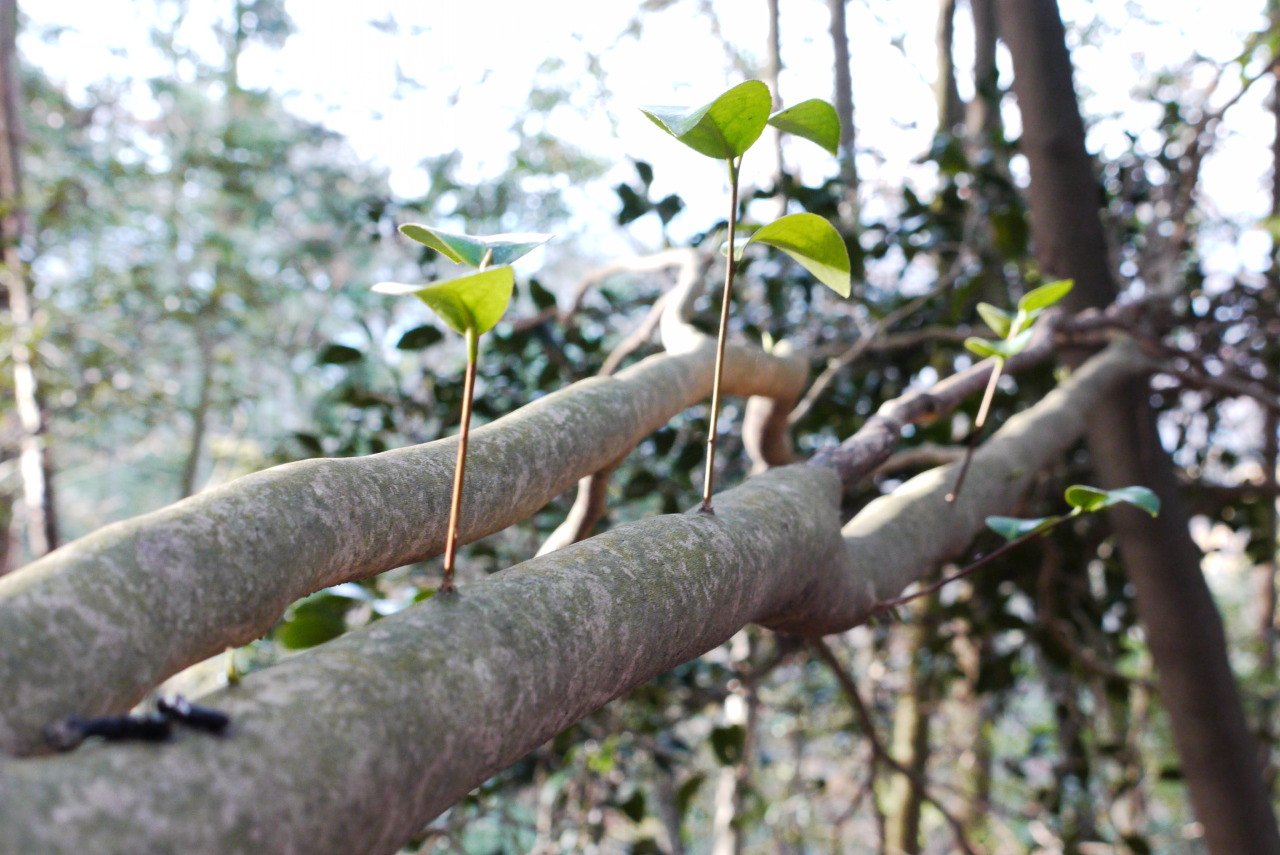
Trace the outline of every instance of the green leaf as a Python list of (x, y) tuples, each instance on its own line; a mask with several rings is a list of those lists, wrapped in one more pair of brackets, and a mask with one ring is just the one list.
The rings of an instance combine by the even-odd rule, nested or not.
[(348, 364), (363, 359), (363, 353), (356, 348), (336, 343), (330, 343), (324, 347), (317, 359), (320, 364)]
[(399, 227), (399, 231), (408, 237), (441, 253), (454, 262), (478, 268), (484, 263), (486, 253), (492, 251), (489, 265), (502, 265), (511, 263), (552, 238), (550, 234), (502, 234), (485, 237), (457, 234), (419, 224), (404, 224)]
[(846, 245), (836, 229), (823, 217), (810, 213), (800, 213), (783, 217), (755, 231), (744, 245), (759, 242), (782, 250), (804, 267), (820, 281), (845, 298), (851, 294), (851, 266)]
[(646, 801), (643, 792), (637, 789), (626, 800), (621, 802), (618, 806), (625, 815), (635, 823), (640, 823), (645, 819), (646, 813)]
[(346, 613), (357, 604), (359, 600), (322, 591), (300, 601), (290, 608), (284, 620), (278, 625), (273, 633), (274, 639), (283, 646), (292, 649), (300, 649), (315, 646), (346, 633)]
[(1070, 506), (1085, 511), (1093, 511), (1107, 507), (1107, 491), (1084, 485), (1074, 485), (1067, 488), (1065, 492), (1065, 499)]
[(964, 345), (967, 349), (981, 357), (986, 358), (994, 357), (999, 358), (1003, 358), (1001, 353), (996, 348), (997, 342), (993, 342), (979, 337), (969, 337), (965, 340)]
[(1001, 338), (1008, 337), (1013, 321), (1013, 315), (991, 304), (981, 301), (977, 306), (977, 311), (987, 325)]
[(396, 344), (397, 348), (401, 350), (420, 350), (431, 346), (442, 340), (444, 336), (436, 327), (428, 324), (411, 329), (404, 333)]
[(1071, 291), (1073, 286), (1073, 280), (1060, 280), (1034, 289), (1026, 294), (1018, 301), (1017, 308), (1029, 314), (1035, 311), (1047, 308), (1055, 304)]
[(990, 516), (985, 519), (986, 525), (1002, 537), (1010, 541), (1038, 532), (1046, 530), (1062, 520), (1062, 516), (1053, 516), (1031, 519), (1026, 519), (998, 516)]
[(816, 143), (833, 155), (838, 154), (841, 132), (840, 120), (833, 105), (821, 99), (810, 99), (778, 112), (769, 118), (768, 123), (781, 131), (795, 135)]
[(745, 747), (745, 728), (741, 725), (731, 725), (712, 728), (710, 735), (710, 741), (714, 754), (722, 766), (734, 765), (742, 758)]
[(641, 109), (653, 122), (680, 141), (701, 154), (723, 160), (732, 160), (744, 154), (761, 134), (769, 118), (771, 99), (767, 86), (759, 81), (747, 81), (732, 88), (702, 107), (692, 108), (657, 106)]
[(694, 773), (683, 783), (679, 787), (676, 792), (673, 806), (678, 817), (683, 819), (699, 789), (706, 780), (706, 776), (701, 773)]
[(374, 292), (398, 296), (411, 295), (415, 296), (440, 316), (450, 328), (463, 335), (469, 331), (476, 335), (482, 334), (493, 328), (506, 310), (514, 288), (514, 274), (511, 268), (503, 266), (438, 284), (426, 286), (389, 282), (379, 283), (373, 287)]
[(1022, 352), (1028, 345), (1034, 333), (1033, 329), (1024, 329), (1013, 337), (996, 343), (996, 347), (1000, 354), (1006, 358), (1010, 358)]
[(1017, 355), (1025, 349), (1031, 338), (1033, 330), (1027, 329), (1010, 339), (993, 341), (977, 337), (970, 337), (965, 340), (964, 344), (966, 348), (982, 357), (994, 357), (1002, 359), (1007, 359)]
[(1150, 489), (1140, 486), (1130, 486), (1108, 490), (1104, 490), (1084, 485), (1073, 485), (1066, 490), (1065, 498), (1068, 504), (1083, 511), (1097, 511), (1123, 503), (1132, 504), (1145, 511), (1153, 517), (1158, 515), (1160, 508), (1159, 498)]

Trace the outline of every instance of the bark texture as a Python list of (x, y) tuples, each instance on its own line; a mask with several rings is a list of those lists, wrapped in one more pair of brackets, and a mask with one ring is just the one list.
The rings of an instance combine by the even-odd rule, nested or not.
[(461, 588), (458, 596), (434, 598), (249, 676), (243, 683), (202, 700), (233, 715), (232, 730), (221, 738), (187, 732), (166, 745), (98, 744), (52, 758), (10, 759), (0, 765), (0, 851), (55, 853), (181, 852), (185, 855), (252, 853), (390, 853), (467, 791), (590, 711), (664, 671), (715, 647), (751, 621), (792, 633), (820, 635), (848, 628), (864, 619), (870, 609), (967, 544), (987, 514), (1011, 510), (1036, 471), (1054, 460), (1084, 431), (1086, 416), (1121, 378), (1144, 368), (1132, 349), (1120, 347), (1097, 358), (1040, 403), (1010, 421), (976, 456), (960, 506), (943, 501), (952, 479), (947, 470), (922, 474), (839, 529), (840, 476), (830, 467), (806, 464), (777, 468), (717, 497), (716, 514), (669, 515), (628, 525)]
[[(1187, 515), (1168, 456), (1162, 448), (1144, 381), (1127, 381), (1094, 412), (1088, 439), (1099, 481), (1106, 488), (1139, 483), (1153, 489), (1162, 501), (1162, 512), (1156, 520), (1124, 507), (1111, 514), (1126, 570), (1136, 590), (1139, 613), (1161, 682), (1161, 692), (1182, 762), (1182, 770), (1210, 851), (1219, 855), (1280, 852), (1280, 833), (1262, 782), (1254, 741), (1249, 733), (1228, 658), (1222, 623), (1200, 568), (1201, 554), (1189, 536)], [(1013, 56), (1016, 94), (1024, 128), (1021, 146), (1032, 170), (1029, 193), (1034, 251), (1045, 275), (1076, 280), (1070, 299), (1076, 308), (1110, 305), (1116, 293), (1098, 207), (1099, 196), (1072, 82), (1072, 68), (1055, 0), (998, 0), (1001, 32)]]
[[(309, 460), (265, 470), (145, 516), (106, 527), (0, 579), (0, 684), (8, 695), (0, 713), (0, 753), (43, 751), (39, 732), (46, 722), (68, 715), (95, 715), (126, 710), (162, 679), (229, 646), (241, 645), (267, 632), (291, 602), (323, 588), (438, 555), (443, 551), (456, 444), (453, 438), (363, 458)], [(703, 337), (677, 355), (652, 357), (612, 378), (582, 381), (472, 433), (460, 541), (467, 543), (523, 520), (585, 475), (606, 466), (678, 412), (708, 397), (715, 346)], [(793, 400), (806, 374), (803, 366), (744, 348), (729, 347), (724, 378), (726, 393), (777, 395)]]

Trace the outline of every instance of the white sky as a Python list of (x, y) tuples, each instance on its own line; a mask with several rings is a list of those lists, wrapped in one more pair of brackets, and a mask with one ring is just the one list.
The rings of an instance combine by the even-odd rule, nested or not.
[[(584, 69), (588, 54), (602, 54), (608, 97), (586, 116), (564, 111), (553, 116), (551, 131), (618, 165), (605, 184), (585, 189), (574, 198), (581, 224), (609, 222), (618, 204), (608, 184), (635, 177), (627, 156), (651, 161), (657, 172), (656, 195), (678, 190), (691, 205), (675, 224), (690, 233), (700, 230), (719, 214), (724, 184), (718, 168), (660, 134), (634, 107), (654, 103), (702, 103), (738, 79), (691, 1), (648, 17), (642, 39), (620, 38), (638, 3), (594, 0), (546, 0), (535, 4), (504, 0), (368, 0), (358, 3), (293, 0), (287, 6), (300, 31), (278, 52), (255, 50), (241, 66), (245, 84), (287, 91), (290, 108), (346, 134), (358, 155), (387, 165), (395, 192), (412, 197), (425, 189), (421, 158), (461, 148), (475, 176), (499, 169), (511, 144), (509, 131), (545, 58), (560, 57), (571, 71)], [(1169, 0), (1145, 4), (1114, 0), (1060, 0), (1069, 21), (1102, 28), (1100, 46), (1077, 47), (1074, 57), (1090, 114), (1113, 117), (1095, 124), (1090, 145), (1108, 154), (1122, 144), (1124, 131), (1150, 134), (1159, 115), (1152, 108), (1136, 109), (1130, 97), (1143, 67), (1176, 66), (1195, 53), (1224, 61), (1240, 53), (1243, 34), (1259, 27), (1263, 0)], [(874, 185), (929, 180), (911, 163), (926, 149), (934, 128), (931, 90), (936, 0), (853, 0), (848, 9), (862, 171)], [(105, 76), (143, 78), (170, 72), (147, 46), (151, 0), (33, 0), (23, 5), (35, 26), (70, 22), (74, 29), (52, 46), (27, 37), (22, 44), (27, 56), (75, 91)], [(1233, 135), (1207, 170), (1214, 206), (1227, 215), (1248, 221), (1265, 215), (1271, 128), (1258, 89), (1230, 115)], [(825, 0), (781, 0), (784, 72), (781, 84), (784, 103), (831, 94), (831, 57)], [(763, 52), (766, 25), (764, 0), (716, 0), (726, 38), (759, 57)], [(209, 21), (231, 8), (231, 0), (193, 2), (186, 33), (196, 50), (211, 49)], [(1261, 267), (1270, 243), (1257, 231), (1217, 263)], [(802, 162), (806, 180), (821, 181), (835, 164), (799, 143), (788, 155)], [(746, 180), (764, 173), (768, 160), (762, 154), (743, 168)], [(400, 26), (397, 34), (383, 33), (368, 23), (392, 16)], [(397, 71), (424, 84), (423, 89), (397, 88)], [(595, 84), (583, 74), (583, 105), (591, 105)], [(1151, 23), (1132, 17), (1127, 8), (1141, 8)]]

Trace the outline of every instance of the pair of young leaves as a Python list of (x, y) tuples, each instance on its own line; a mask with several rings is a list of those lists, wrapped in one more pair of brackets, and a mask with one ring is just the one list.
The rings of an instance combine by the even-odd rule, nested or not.
[[(641, 109), (659, 127), (698, 153), (728, 163), (732, 182), (736, 182), (738, 165), (742, 157), (768, 126), (813, 142), (834, 155), (838, 152), (841, 132), (839, 119), (833, 107), (822, 99), (810, 99), (770, 115), (772, 99), (767, 86), (759, 81), (747, 81), (728, 90), (709, 103), (697, 108), (669, 107), (650, 107)], [(843, 297), (849, 297), (851, 289), (851, 266), (844, 241), (834, 227), (819, 215), (802, 213), (785, 216), (754, 231), (744, 244), (763, 243), (785, 252), (826, 285)]]
[[(373, 287), (378, 293), (417, 296), (468, 341), (469, 358), (475, 359), (478, 337), (496, 324), (510, 300), (515, 281), (509, 264), (551, 238), (547, 235), (501, 235), (485, 238), (456, 234), (417, 224), (405, 224), (399, 231), (456, 262), (480, 269), (478, 273), (430, 286), (385, 282)], [(733, 171), (743, 154), (758, 140), (767, 124), (813, 142), (835, 155), (840, 142), (840, 123), (832, 105), (815, 98), (770, 115), (772, 99), (765, 84), (750, 80), (727, 91), (708, 104), (698, 108), (652, 107), (642, 111), (664, 130), (699, 153), (729, 162)], [(827, 221), (815, 214), (788, 215), (755, 231), (744, 245), (757, 241), (784, 251), (840, 296), (848, 297), (851, 289), (851, 267), (843, 239)]]
[(1120, 504), (1132, 504), (1153, 517), (1159, 516), (1160, 500), (1151, 489), (1140, 486), (1132, 486), (1106, 490), (1084, 485), (1074, 485), (1065, 490), (1065, 500), (1072, 510), (1065, 514), (1032, 519), (992, 516), (985, 518), (986, 525), (1009, 542), (1045, 532), (1070, 519), (1085, 513), (1101, 511)]
[(419, 224), (405, 224), (399, 228), (403, 234), (439, 252), (452, 261), (479, 269), (476, 273), (428, 286), (389, 282), (379, 283), (372, 288), (375, 292), (397, 296), (414, 295), (437, 314), (454, 331), (463, 335), (467, 342), (469, 361), (474, 362), (477, 356), (479, 336), (493, 328), (506, 310), (514, 289), (514, 274), (510, 264), (550, 239), (548, 234), (505, 234), (485, 238), (452, 233)]

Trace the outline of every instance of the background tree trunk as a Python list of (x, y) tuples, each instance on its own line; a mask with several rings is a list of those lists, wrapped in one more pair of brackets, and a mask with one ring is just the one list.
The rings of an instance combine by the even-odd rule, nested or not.
[(855, 141), (854, 106), (852, 94), (851, 63), (846, 16), (846, 0), (828, 0), (830, 16), (830, 33), (833, 45), (834, 61), (834, 104), (841, 123), (841, 137), (839, 158), (841, 179), (845, 186), (845, 196), (848, 209), (843, 215), (848, 225), (855, 224), (857, 219), (859, 179), (855, 155)]
[(964, 106), (957, 86), (954, 56), (954, 21), (956, 10), (956, 0), (939, 0), (936, 41), (937, 59), (937, 78), (935, 84), (935, 95), (938, 108), (938, 133), (952, 133), (964, 121)]
[(0, 281), (6, 294), (13, 332), (11, 347), (14, 377), (14, 403), (20, 426), (19, 461), (28, 549), (33, 557), (39, 557), (58, 546), (58, 533), (49, 476), (51, 470), (45, 437), (45, 426), (34, 368), (33, 315), (21, 254), (21, 245), (26, 232), (24, 204), (21, 192), (21, 164), (22, 132), (19, 115), (20, 81), (17, 75), (16, 52), (17, 0), (0, 0), (0, 122), (0, 211), (0, 258), (3, 262)]
[[(1156, 520), (1127, 508), (1110, 513), (1129, 578), (1135, 586), (1140, 616), (1161, 682), (1161, 692), (1182, 762), (1182, 770), (1210, 851), (1219, 855), (1280, 852), (1280, 834), (1260, 776), (1255, 750), (1228, 660), (1222, 623), (1200, 568), (1200, 552), (1189, 536), (1187, 515), (1169, 458), (1160, 444), (1146, 378), (1126, 381), (1092, 415), (1089, 444), (1098, 478), (1105, 488), (1137, 483), (1154, 489), (1162, 501), (1162, 512)], [(1109, 305), (1117, 293), (1098, 209), (1099, 195), (1072, 81), (1073, 72), (1055, 0), (998, 0), (1000, 30), (1014, 57), (1014, 89), (1023, 118), (1022, 150), (1032, 169), (1029, 196), (1035, 254), (1045, 276), (1075, 279), (1071, 308)]]

